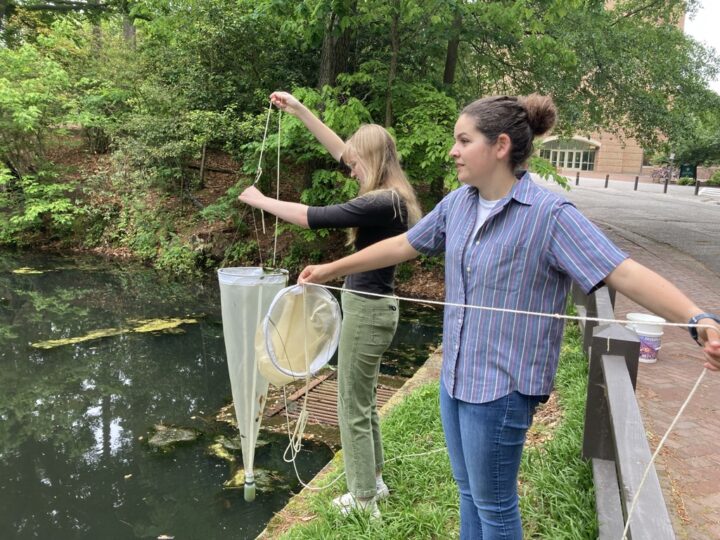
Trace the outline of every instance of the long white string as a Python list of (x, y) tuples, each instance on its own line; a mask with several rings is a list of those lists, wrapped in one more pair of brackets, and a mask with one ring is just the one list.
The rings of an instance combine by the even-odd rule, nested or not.
[[(321, 285), (328, 289), (350, 292), (385, 298), (396, 298), (403, 301), (490, 311), (568, 320), (603, 323), (614, 323), (631, 324), (635, 321), (623, 319), (611, 319), (595, 317), (581, 317), (557, 313), (553, 314), (548, 313), (455, 303), (371, 293), (326, 285)], [(301, 449), (302, 437), (307, 420), (307, 404), (309, 391), (306, 389), (301, 412), (292, 435), (289, 430), (290, 422), (287, 410), (287, 396), (283, 387), (289, 443), (283, 456), (286, 462), (291, 460), (298, 480), (303, 487), (315, 491), (319, 491), (329, 488), (346, 473), (341, 473), (335, 480), (322, 488), (315, 488), (303, 482), (299, 475), (296, 464), (296, 457)], [(692, 398), (708, 370), (704, 368), (694, 386), (664, 435), (645, 470), (631, 505), (621, 540), (626, 540), (631, 517), (635, 509), (640, 492), (653, 465), (670, 433)], [(276, 177), (276, 197), (279, 201), (280, 193), (281, 124), (283, 111), (279, 110), (278, 119), (278, 137)], [(262, 175), (262, 161), (273, 103), (270, 101), (254, 185), (258, 183)], [(715, 328), (708, 325), (661, 322), (655, 324), (661, 326), (707, 328)], [(272, 263), (275, 267), (276, 260), (279, 219), (276, 215)], [(405, 457), (422, 456), (445, 450), (442, 448), (423, 453), (401, 456), (387, 460), (386, 463)], [(265, 229), (264, 214), (261, 210), (263, 234), (267, 233)], [(292, 457), (288, 460), (286, 456), (289, 449)], [(307, 363), (307, 343), (305, 353)], [(306, 371), (309, 379), (309, 367)]]
[[(262, 175), (262, 160), (264, 152), (269, 124), (270, 118), (272, 111), (272, 101), (270, 101), (268, 109), (264, 133), (262, 141), (261, 146), (257, 169), (256, 170), (256, 177), (252, 185), (255, 186), (259, 181)], [(261, 208), (261, 218), (263, 234), (266, 234), (265, 224), (264, 217), (264, 212)]]
[[(254, 186), (258, 183), (262, 176), (262, 161), (266, 144), (271, 114), (273, 105), (271, 100), (268, 108), (263, 137), (261, 145), (255, 180), (252, 185)], [(281, 134), (282, 110), (278, 108), (277, 156), (276, 179), (276, 197), (279, 201), (280, 195), (280, 171), (281, 149)], [(272, 267), (275, 267), (276, 259), (279, 222), (277, 215), (275, 221)], [(253, 219), (261, 266), (262, 266), (262, 254), (260, 251), (260, 242), (258, 234), (258, 230), (253, 209)], [(266, 234), (264, 212), (261, 208), (261, 221), (263, 234)]]
[(627, 533), (629, 529), (631, 517), (635, 509), (641, 490), (652, 467), (660, 451), (663, 447), (670, 433), (691, 400), (708, 370), (704, 368), (685, 401), (682, 405), (662, 438), (644, 471), (641, 481), (633, 498), (621, 539), (622, 540), (627, 540)]
[[(278, 108), (278, 124), (277, 147), (277, 156), (276, 179), (276, 199), (280, 200), (280, 168), (281, 146), (281, 132), (282, 110)], [(272, 264), (273, 268), (275, 267), (277, 248), (277, 246), (279, 219), (276, 215), (274, 235), (274, 242)]]
[[(638, 322), (624, 319), (612, 319), (593, 317), (587, 317), (567, 315), (558, 313), (551, 313), (537, 312), (468, 304), (456, 303), (390, 295), (349, 289), (344, 287), (337, 287), (324, 284), (318, 286), (333, 290), (349, 292), (358, 294), (383, 298), (388, 298), (417, 303), (443, 306), (458, 307), (488, 311), (560, 319), (580, 321), (587, 321), (603, 323), (613, 323), (636, 324)], [(708, 325), (696, 324), (672, 323), (668, 322), (658, 323), (652, 322), (653, 325), (690, 328), (690, 327), (711, 329), (715, 326)]]
[[(310, 372), (307, 336), (308, 332), (307, 325), (308, 318), (306, 296), (306, 287), (303, 287), (302, 297), (303, 305), (303, 322), (304, 328), (303, 337), (304, 359), (305, 389), (303, 403), (301, 410), (296, 423), (294, 432), (290, 436), (290, 422), (287, 407), (286, 387), (283, 385), (283, 393), (287, 425), (289, 438), (289, 442), (283, 455), (284, 462), (288, 462), (292, 461), (295, 467), (295, 460), (301, 449), (302, 443), (302, 439), (309, 414), (307, 408), (309, 393), (309, 385), (311, 376)], [(291, 364), (292, 371), (297, 372), (292, 365)], [(288, 452), (292, 456), (288, 459)]]
[[(594, 317), (585, 317), (518, 310), (473, 305), (412, 298), (353, 290), (342, 287), (336, 287), (323, 284), (319, 285), (328, 289), (368, 295), (377, 297), (390, 298), (412, 302), (426, 304), (459, 307), (492, 311), (569, 320), (598, 322), (599, 323), (634, 323), (635, 321), (620, 319), (610, 319)], [(659, 453), (678, 420), (691, 400), (705, 375), (708, 370), (704, 368), (695, 384), (662, 438), (644, 471), (641, 481), (633, 498), (621, 540), (627, 540), (626, 534), (642, 488), (652, 467)], [(702, 328), (715, 328), (709, 325), (672, 323), (664, 322), (657, 325)], [(316, 492), (331, 486), (345, 474), (344, 472), (325, 488), (313, 488), (303, 483), (300, 479), (296, 468), (296, 475), (303, 486)], [(444, 450), (438, 449), (426, 453), (416, 454), (420, 456)], [(400, 456), (389, 461), (411, 456)]]
[(272, 100), (269, 105), (267, 115), (263, 138), (261, 143), (261, 147), (259, 157), (258, 165), (256, 171), (256, 177), (253, 183), (255, 186), (259, 181), (262, 175), (262, 160), (264, 152), (267, 136), (270, 118), (272, 110)]

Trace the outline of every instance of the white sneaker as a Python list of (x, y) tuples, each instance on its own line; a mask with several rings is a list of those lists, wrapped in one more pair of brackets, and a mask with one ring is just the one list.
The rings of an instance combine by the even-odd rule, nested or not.
[(376, 501), (380, 501), (386, 498), (391, 494), (388, 487), (382, 479), (381, 479), (376, 482), (376, 486), (377, 492), (375, 498)]
[(346, 493), (343, 495), (332, 500), (334, 506), (335, 505), (343, 516), (348, 516), (350, 512), (357, 511), (368, 514), (371, 519), (380, 519), (381, 515), (375, 499), (374, 497), (366, 501), (361, 501), (350, 493)]

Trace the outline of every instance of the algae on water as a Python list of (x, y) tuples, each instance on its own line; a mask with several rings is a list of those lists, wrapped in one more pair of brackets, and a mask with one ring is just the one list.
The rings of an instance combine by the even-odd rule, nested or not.
[(129, 333), (137, 332), (137, 333), (160, 332), (178, 333), (183, 331), (178, 328), (180, 325), (197, 323), (197, 319), (168, 318), (170, 319), (149, 319), (131, 320), (127, 322), (135, 325), (134, 327), (118, 328), (111, 328), (95, 330), (83, 336), (50, 340), (32, 343), (32, 347), (43, 349), (49, 349), (65, 345), (72, 344)]
[(22, 267), (17, 269), (13, 270), (13, 273), (18, 274), (24, 274), (31, 275), (42, 274), (45, 272), (40, 270), (34, 269), (27, 267)]

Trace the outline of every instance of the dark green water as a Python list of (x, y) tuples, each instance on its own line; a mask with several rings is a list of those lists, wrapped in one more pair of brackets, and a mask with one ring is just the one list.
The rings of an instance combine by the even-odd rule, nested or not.
[[(1, 255), (0, 260), (0, 538), (156, 538), (162, 534), (180, 539), (253, 538), (300, 487), (290, 464), (282, 462), (287, 437), (266, 433), (260, 436), (271, 443), (258, 448), (254, 467), (271, 471), (282, 480), (271, 490), (258, 489), (256, 501), (246, 504), (241, 490), (222, 489), (236, 466), (209, 455), (207, 449), (217, 434), (233, 435), (233, 431), (214, 421), (214, 414), (231, 399), (222, 332), (218, 289), (215, 279), (168, 282), (147, 268), (86, 258), (70, 259), (25, 255)], [(384, 371), (407, 376), (425, 359), (427, 345), (437, 342), (441, 313), (403, 309), (403, 320)], [(173, 317), (197, 317), (198, 323), (180, 326), (181, 333), (129, 333), (43, 350), (30, 346), (35, 342), (81, 336), (98, 329), (134, 326), (133, 320)], [(191, 427), (204, 432), (199, 440), (166, 453), (156, 452), (145, 443), (155, 424)], [(323, 444), (307, 442), (297, 461), (303, 478), (308, 480), (332, 457), (332, 450)], [(12, 273), (22, 266), (44, 271), (40, 274)]]

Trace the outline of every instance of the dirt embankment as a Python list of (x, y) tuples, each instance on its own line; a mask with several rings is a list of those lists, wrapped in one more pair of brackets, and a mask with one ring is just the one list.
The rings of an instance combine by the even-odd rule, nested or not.
[[(233, 186), (241, 179), (252, 181), (242, 174), (240, 164), (223, 152), (207, 150), (200, 183), (202, 161), (188, 163), (185, 170), (188, 185), (197, 186), (191, 190), (179, 185), (176, 194), (166, 198), (150, 192), (145, 194), (145, 202), (157, 212), (170, 212), (179, 217), (175, 223), (178, 236), (203, 254), (212, 266), (230, 265), (236, 262), (226, 258), (226, 248), (237, 243), (257, 241), (259, 248), (247, 254), (243, 264), (267, 264), (275, 247), (274, 228), (276, 219), (265, 213), (265, 233), (262, 232), (261, 213), (237, 202), (232, 205), (232, 212), (238, 212), (246, 226), (235, 225), (237, 214), (213, 221), (198, 219), (198, 211), (217, 202)], [(121, 194), (117, 192), (117, 164), (113, 164), (109, 154), (95, 154), (88, 150), (79, 132), (71, 132), (69, 136), (49, 148), (47, 157), (58, 166), (67, 180), (79, 183), (78, 195), (87, 199), (91, 205), (112, 204), (123, 205)], [(444, 297), (444, 280), (441, 266), (437, 264), (423, 265), (417, 261), (410, 261), (398, 274), (398, 295), (421, 299), (440, 300)], [(308, 171), (288, 165), (281, 180), (280, 199), (298, 201)], [(62, 250), (86, 251), (112, 258), (132, 259), (135, 255), (126, 247), (107, 243), (91, 248), (83, 248), (83, 238), (77, 238), (75, 243), (62, 242)], [(329, 261), (339, 258), (349, 253), (343, 231), (334, 231), (323, 241), (321, 261)], [(276, 252), (279, 260), (291, 252), (298, 242), (303, 241), (294, 231), (285, 230), (278, 235)], [(43, 248), (50, 250), (59, 248), (58, 243), (48, 242)], [(306, 261), (301, 259), (294, 262), (299, 266), (290, 270), (296, 273)], [(116, 177), (115, 182), (109, 181), (114, 173)], [(298, 276), (291, 274), (291, 281)]]

